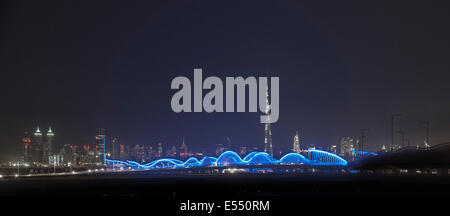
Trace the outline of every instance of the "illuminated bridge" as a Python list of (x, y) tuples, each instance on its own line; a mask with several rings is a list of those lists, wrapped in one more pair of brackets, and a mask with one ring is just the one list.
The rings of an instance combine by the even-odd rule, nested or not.
[(148, 163), (142, 164), (130, 160), (125, 161), (106, 159), (106, 162), (109, 168), (116, 169), (119, 167), (128, 169), (168, 171), (180, 170), (199, 171), (201, 172), (214, 170), (220, 172), (231, 171), (236, 170), (240, 171), (253, 172), (284, 170), (288, 172), (294, 172), (300, 170), (313, 170), (318, 169), (337, 170), (346, 169), (347, 165), (347, 161), (333, 153), (320, 150), (309, 149), (306, 157), (297, 153), (289, 153), (285, 155), (278, 160), (274, 158), (266, 152), (252, 152), (242, 158), (233, 151), (228, 151), (221, 154), (218, 158), (206, 156), (200, 160), (193, 157), (185, 161), (169, 158), (159, 159)]
[(365, 158), (365, 157), (378, 156), (378, 154), (373, 152), (362, 151), (358, 151), (354, 150), (355, 151), (351, 151), (353, 160), (356, 161), (354, 160), (359, 160)]

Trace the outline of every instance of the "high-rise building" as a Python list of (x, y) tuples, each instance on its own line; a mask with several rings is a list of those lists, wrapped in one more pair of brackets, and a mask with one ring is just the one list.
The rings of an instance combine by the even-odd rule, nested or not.
[(145, 147), (144, 145), (140, 145), (136, 144), (131, 150), (131, 154), (132, 160), (136, 161), (140, 163), (145, 162), (146, 156), (146, 152)]
[[(271, 124), (269, 123), (265, 123), (265, 130), (264, 147), (264, 151), (273, 156), (272, 136), (271, 129)], [(269, 105), (269, 100), (268, 91), (266, 88), (266, 108), (265, 113), (268, 117), (269, 115), (269, 110), (270, 112)]]
[(75, 150), (73, 146), (74, 145), (68, 144), (64, 144), (60, 152), (60, 156), (61, 154), (63, 159), (63, 164), (68, 165), (76, 165), (76, 155)]
[(299, 135), (297, 130), (296, 133), (293, 139), (293, 152), (300, 153), (301, 151), (299, 140)]
[(163, 144), (160, 142), (158, 142), (158, 148), (157, 157), (160, 158), (163, 156)]
[(154, 157), (153, 147), (151, 145), (146, 147), (146, 152), (145, 161), (152, 161)]
[(45, 164), (49, 164), (50, 156), (54, 155), (53, 154), (53, 139), (55, 134), (53, 132), (50, 126), (49, 129), (47, 133), (46, 134), (46, 140), (47, 141), (43, 142), (42, 156), (42, 162)]
[(43, 156), (42, 152), (43, 144), (43, 138), (42, 133), (39, 128), (39, 126), (37, 126), (37, 128), (34, 134), (33, 135), (33, 144), (34, 148), (33, 153), (33, 160), (38, 163), (43, 162)]
[[(90, 146), (91, 145), (82, 145), (79, 149), (79, 151), (74, 152), (74, 157), (75, 159), (73, 164), (79, 164), (77, 163), (85, 164), (91, 165), (95, 163), (94, 158), (95, 160), (95, 154), (93, 150), (95, 149)], [(78, 162), (76, 163), (74, 162)]]
[(182, 158), (184, 158), (188, 156), (188, 148), (186, 144), (185, 145), (185, 141), (183, 137), (182, 144), (180, 147), (179, 156)]
[(109, 151), (110, 155), (110, 158), (113, 159), (119, 159), (119, 155), (121, 150), (120, 151), (120, 146), (119, 139), (115, 137), (110, 137), (111, 147)]
[(96, 163), (104, 165), (106, 157), (106, 148), (105, 144), (106, 138), (106, 130), (103, 128), (97, 128), (97, 133), (95, 138), (96, 138), (97, 143), (96, 159)]
[(353, 138), (347, 137), (343, 137), (341, 140), (340, 152), (341, 156), (345, 157), (346, 158), (352, 158), (352, 151), (356, 150), (355, 149)]
[(177, 155), (177, 150), (176, 146), (173, 145), (171, 148), (167, 149), (167, 154), (165, 154), (169, 157), (176, 157)]
[(331, 145), (328, 150), (329, 150), (329, 152), (336, 154), (337, 152), (337, 146), (335, 145)]
[(24, 131), (24, 135), (21, 141), (23, 150), (23, 162), (26, 163), (33, 163), (33, 148), (30, 136), (28, 131)]
[(130, 150), (128, 146), (121, 144), (120, 143), (120, 148), (119, 159), (121, 160), (125, 160), (129, 159), (129, 154)]

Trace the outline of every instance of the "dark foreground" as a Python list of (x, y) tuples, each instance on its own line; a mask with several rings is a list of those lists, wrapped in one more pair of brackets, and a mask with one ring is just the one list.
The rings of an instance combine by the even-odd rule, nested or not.
[[(272, 202), (270, 212), (257, 212), (257, 215), (272, 213), (282, 210), (294, 211), (302, 208), (326, 205), (332, 208), (338, 208), (342, 205), (356, 205), (376, 208), (380, 208), (384, 206), (397, 205), (399, 201), (407, 201), (409, 205), (430, 203), (434, 205), (439, 201), (450, 199), (450, 176), (378, 176), (356, 175), (247, 175), (240, 174), (220, 175), (171, 175), (165, 176), (151, 175), (144, 172), (135, 173), (105, 174), (44, 177), (4, 178), (0, 180), (0, 195), (4, 197), (9, 196), (7, 200), (16, 200), (29, 201), (37, 205), (41, 202), (47, 205), (53, 202), (55, 206), (62, 202), (66, 205), (75, 203), (96, 204), (103, 206), (119, 206), (137, 205), (155, 210), (163, 210), (173, 214), (184, 215), (179, 210), (180, 203), (188, 200), (193, 201), (222, 203), (227, 200), (259, 200)], [(240, 215), (245, 212), (234, 212)], [(322, 211), (332, 210), (326, 208)], [(222, 212), (218, 209), (215, 213)]]

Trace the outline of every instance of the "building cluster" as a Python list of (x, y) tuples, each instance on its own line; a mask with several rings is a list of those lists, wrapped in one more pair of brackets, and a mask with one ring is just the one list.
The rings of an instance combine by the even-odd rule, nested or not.
[(56, 145), (54, 141), (55, 134), (50, 127), (46, 133), (41, 132), (38, 126), (32, 135), (26, 130), (21, 141), (23, 149), (21, 163), (31, 166), (77, 166), (84, 167), (103, 166), (106, 158), (120, 160), (132, 160), (141, 163), (149, 162), (156, 159), (166, 157), (174, 158), (184, 160), (194, 156), (202, 155), (205, 153), (195, 153), (189, 150), (183, 138), (181, 145), (177, 146), (165, 147), (161, 141), (154, 145), (136, 145), (131, 147), (127, 145), (122, 144), (117, 137), (111, 137), (106, 135), (106, 130), (102, 128), (98, 128), (95, 137), (95, 144), (90, 144), (82, 145), (64, 144), (60, 146)]
[(353, 138), (346, 136), (348, 137), (345, 137), (341, 138), (340, 147), (340, 156), (342, 156), (344, 158), (351, 158), (353, 153), (351, 153), (355, 150), (359, 143), (359, 140), (356, 140), (356, 142)]
[(39, 125), (33, 134), (31, 134), (26, 130), (22, 139), (23, 157), (23, 162), (31, 164), (49, 164), (55, 160), (54, 156), (57, 148), (54, 143), (54, 137), (55, 135), (50, 126), (47, 132), (41, 132)]
[[(237, 152), (240, 156), (244, 157), (249, 153), (255, 151), (260, 151), (263, 149), (256, 147), (252, 148), (247, 146), (241, 146), (236, 149), (232, 148), (229, 140), (227, 145), (217, 144), (214, 152), (197, 152), (189, 151), (188, 147), (183, 139), (179, 145), (165, 146), (160, 142), (153, 144), (128, 146), (121, 143), (118, 137), (106, 136), (106, 130), (102, 128), (97, 128), (97, 132), (95, 136), (95, 143), (80, 145), (64, 144), (59, 146), (55, 144), (54, 140), (55, 134), (50, 126), (46, 132), (42, 132), (38, 126), (32, 135), (26, 130), (21, 141), (22, 141), (23, 152), (22, 157), (22, 162), (31, 166), (77, 166), (84, 167), (103, 166), (106, 159), (119, 160), (124, 161), (131, 160), (140, 163), (147, 163), (160, 158), (170, 158), (182, 160), (186, 160), (191, 157), (196, 157), (200, 158), (206, 155), (215, 155), (216, 157), (229, 150)], [(333, 153), (337, 153), (337, 149), (336, 145), (325, 147), (319, 145), (309, 144), (301, 144), (300, 134), (297, 130), (293, 138), (292, 148), (289, 152), (294, 152), (304, 154), (310, 149), (322, 149)], [(353, 139), (349, 137), (344, 137), (341, 141), (341, 156), (347, 158), (351, 158), (351, 152), (356, 149)], [(287, 152), (277, 152), (274, 155), (271, 137), (271, 131), (270, 124), (265, 124), (265, 131), (264, 150), (273, 156), (282, 155)]]
[(300, 136), (298, 130), (297, 130), (293, 138), (293, 141), (292, 152), (305, 154), (308, 150), (309, 149), (314, 149), (325, 150), (332, 153), (337, 153), (337, 146), (335, 145), (328, 146), (315, 144), (301, 144), (300, 140)]
[(111, 150), (107, 154), (109, 159), (121, 160), (123, 161), (130, 160), (135, 161), (140, 163), (144, 163), (152, 161), (156, 159), (163, 158), (167, 157), (176, 159), (185, 160), (191, 157), (196, 156), (203, 155), (203, 153), (194, 153), (193, 151), (189, 151), (184, 139), (179, 146), (173, 145), (170, 147), (164, 147), (163, 143), (159, 142), (155, 145), (137, 145), (130, 147), (129, 146), (117, 143), (111, 143)]
[[(185, 160), (191, 157), (196, 156), (211, 155), (207, 152), (195, 153), (189, 150), (183, 138), (180, 145), (164, 146), (160, 141), (155, 145), (140, 145), (130, 146), (122, 144), (118, 138), (106, 135), (106, 130), (102, 128), (97, 128), (97, 132), (95, 138), (95, 144), (87, 145), (79, 145), (65, 144), (58, 148), (53, 142), (55, 134), (50, 127), (44, 135), (37, 126), (36, 131), (30, 135), (27, 130), (22, 138), (23, 152), (23, 163), (35, 166), (46, 166), (50, 165), (57, 166), (104, 166), (106, 159), (119, 160), (123, 161), (130, 160), (140, 163), (146, 163), (160, 158), (169, 157), (175, 159)], [(226, 151), (232, 150), (244, 156), (251, 152), (263, 150), (272, 156), (279, 156), (283, 154), (282, 152), (274, 152), (272, 141), (271, 123), (264, 123), (264, 146), (251, 148), (244, 146), (240, 146), (239, 149), (232, 149), (231, 144), (228, 138), (228, 145), (216, 144), (215, 156), (219, 156)], [(315, 145), (301, 145), (298, 130), (293, 139), (293, 145), (289, 152), (293, 152), (305, 154), (308, 149), (322, 149), (322, 147)], [(347, 154), (353, 150), (353, 144), (347, 140), (341, 144), (341, 153)], [(269, 115), (269, 98), (267, 90), (266, 92), (266, 106), (265, 113)], [(334, 145), (325, 149), (336, 154), (336, 146)]]
[[(293, 152), (301, 154), (305, 156), (309, 149), (325, 150), (329, 152), (337, 154), (337, 146), (333, 145), (329, 146), (316, 144), (307, 144), (301, 143), (299, 132), (297, 130), (293, 138), (293, 142), (292, 147), (289, 151), (285, 152), (281, 151), (274, 151), (272, 146), (270, 125), (264, 125), (265, 133), (264, 146), (258, 147), (259, 146), (254, 147), (242, 146), (235, 148), (231, 147), (231, 144), (226, 145), (220, 144), (216, 144), (216, 148), (214, 153), (211, 155), (219, 156), (226, 151), (230, 150), (235, 152), (239, 154), (239, 156), (244, 157), (249, 153), (257, 151), (263, 151), (274, 157), (280, 157), (288, 153)], [(272, 151), (269, 150), (272, 149)]]
[(55, 134), (50, 126), (47, 132), (42, 132), (38, 125), (36, 129), (31, 135), (29, 131), (25, 131), (21, 140), (22, 148), (22, 155), (21, 162), (26, 165), (33, 166), (46, 166), (79, 165), (101, 165), (104, 154), (104, 150), (102, 145), (85, 145), (81, 146), (66, 144), (62, 146), (56, 145), (55, 140)]
[(342, 137), (340, 143), (340, 156), (349, 161), (350, 161), (354, 160), (356, 155), (355, 151), (362, 151), (363, 149), (363, 144), (364, 138), (365, 137), (361, 136), (356, 139), (348, 136), (344, 137)]

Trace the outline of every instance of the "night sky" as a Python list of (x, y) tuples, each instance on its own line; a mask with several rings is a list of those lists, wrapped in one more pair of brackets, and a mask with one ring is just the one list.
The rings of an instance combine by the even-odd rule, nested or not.
[(442, 1), (383, 1), (320, 1), (314, 2), (282, 1), (277, 3), (266, 1), (2, 1), (0, 12), (0, 69), (2, 77), (0, 88), (0, 158), (4, 160), (16, 158), (21, 147), (20, 140), (24, 130), (31, 130), (37, 126), (54, 128), (57, 143), (78, 145), (94, 143), (95, 127), (105, 127), (108, 135), (118, 137), (122, 143), (132, 146), (136, 144), (155, 145), (160, 140), (165, 146), (180, 145), (183, 136), (189, 148), (196, 150), (213, 150), (218, 143), (226, 144), (226, 137), (230, 138), (233, 146), (248, 146), (263, 145), (264, 127), (259, 121), (260, 113), (174, 113), (170, 106), (171, 97), (177, 91), (169, 89), (172, 78), (183, 75), (193, 80), (193, 67), (203, 67), (203, 76), (217, 76), (225, 80), (225, 76), (280, 76), (280, 119), (272, 128), (274, 149), (278, 151), (291, 149), (294, 132), (299, 129), (301, 144), (337, 145), (343, 136), (358, 137), (362, 128), (370, 128), (367, 138), (368, 149), (375, 151), (390, 142), (390, 114), (398, 112), (404, 114), (398, 121), (398, 130), (404, 130), (412, 145), (423, 143), (425, 132), (418, 122), (424, 120), (431, 121), (431, 145), (450, 141), (450, 5)]

